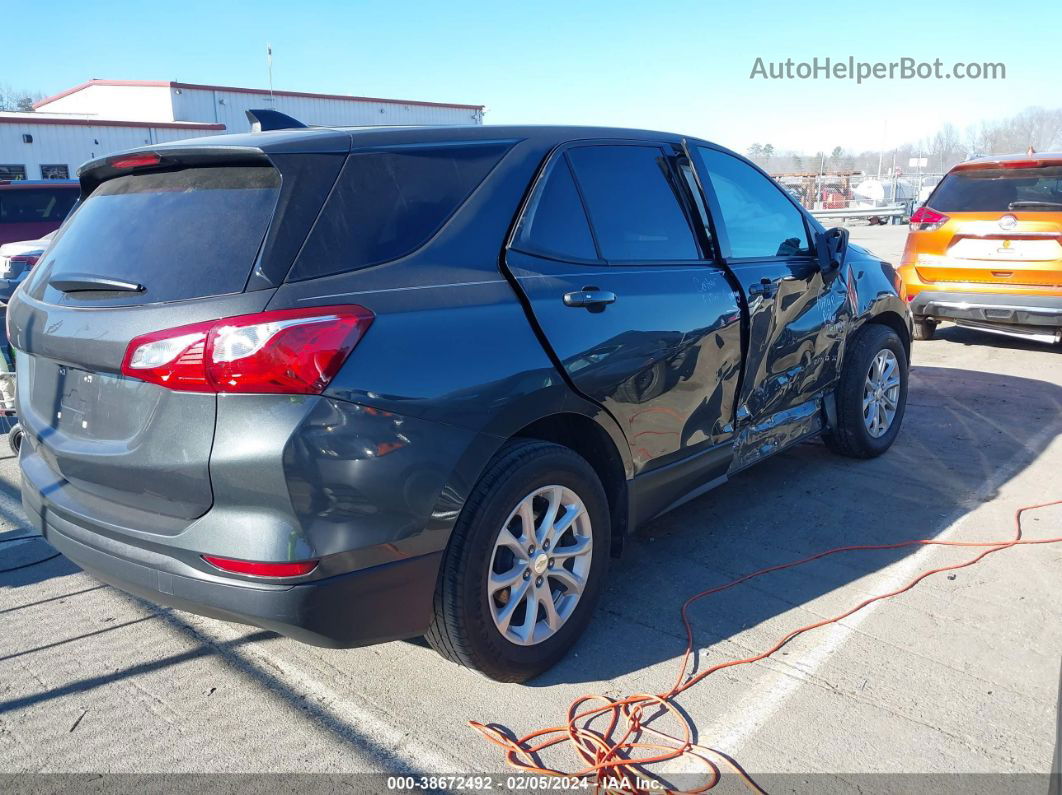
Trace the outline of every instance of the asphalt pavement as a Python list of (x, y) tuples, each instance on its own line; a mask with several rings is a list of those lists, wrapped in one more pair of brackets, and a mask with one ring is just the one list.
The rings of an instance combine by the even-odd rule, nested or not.
[[(568, 703), (588, 691), (613, 697), (666, 690), (675, 677), (685, 640), (677, 609), (687, 596), (747, 572), (846, 544), (880, 544), (921, 537), (960, 540), (1008, 537), (1016, 507), (1062, 498), (1062, 355), (1060, 349), (944, 326), (935, 340), (915, 344), (907, 418), (893, 450), (874, 461), (855, 461), (832, 456), (819, 441), (799, 445), (645, 527), (615, 562), (597, 616), (573, 653), (554, 669), (526, 685), (501, 685), (443, 661), (421, 642), (398, 642), (355, 650), (315, 649), (261, 630), (154, 607), (95, 581), (28, 533), (19, 502), (17, 462), (0, 446), (0, 771), (0, 773), (335, 773), (357, 790), (358, 774), (487, 774), (503, 790), (507, 769), (500, 751), (469, 730), (468, 719), (499, 723), (519, 734), (565, 722)], [(1044, 792), (1055, 751), (1062, 637), (1062, 545), (1015, 548), (991, 555), (975, 567), (931, 577), (909, 592), (796, 639), (770, 660), (720, 671), (680, 696), (677, 703), (697, 728), (698, 741), (731, 756), (769, 791), (880, 790), (943, 788)], [(791, 629), (843, 611), (868, 597), (894, 589), (922, 571), (971, 557), (971, 550), (927, 547), (836, 555), (732, 589), (693, 607), (699, 668), (762, 651)], [(887, 257), (898, 257), (904, 227), (853, 227), (852, 236)], [(1028, 516), (1029, 537), (1062, 535), (1062, 507)], [(545, 760), (575, 770), (578, 760), (559, 751)], [(362, 779), (362, 789), (387, 789), (386, 779)]]

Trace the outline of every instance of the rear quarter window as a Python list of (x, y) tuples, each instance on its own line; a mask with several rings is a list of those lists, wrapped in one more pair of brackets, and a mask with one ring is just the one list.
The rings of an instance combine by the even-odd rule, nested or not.
[(515, 248), (560, 259), (596, 260), (598, 255), (585, 211), (575, 185), (567, 158), (562, 155), (555, 158), (525, 209), (515, 234), (513, 244)]
[(349, 271), (396, 259), (413, 252), (435, 235), (478, 186), (511, 146), (510, 142), (491, 142), (401, 147), (386, 151), (355, 153), (349, 156), (322, 213), (291, 270), (288, 281), (297, 281)]

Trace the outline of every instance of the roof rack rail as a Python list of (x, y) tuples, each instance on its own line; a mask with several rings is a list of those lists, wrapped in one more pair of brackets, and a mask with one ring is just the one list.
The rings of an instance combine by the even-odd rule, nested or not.
[(307, 125), (283, 113), (269, 109), (251, 109), (244, 111), (251, 125), (251, 131), (255, 133), (264, 131), (305, 128)]

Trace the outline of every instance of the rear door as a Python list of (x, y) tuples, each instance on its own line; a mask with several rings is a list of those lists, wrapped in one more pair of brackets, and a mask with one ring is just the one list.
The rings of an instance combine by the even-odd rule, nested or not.
[[(185, 168), (178, 162), (122, 173), (101, 182), (71, 217), (9, 305), (11, 342), (17, 350), (19, 416), (27, 432), (21, 464), (28, 477), (55, 502), (120, 525), (122, 508), (139, 512), (136, 520), (162, 533), (204, 513), (213, 504), (208, 467), (214, 431), (216, 396), (174, 391), (119, 375), (129, 340), (141, 334), (207, 320), (263, 310), (273, 290), (244, 291), (276, 254), (290, 262), (317, 210), (302, 208), (294, 215), (293, 243), (280, 231), (290, 199), (281, 183), (307, 185), (295, 175), (290, 180), (272, 163), (259, 156), (246, 162), (206, 161)], [(319, 162), (325, 173), (317, 197), (311, 190), (300, 198), (318, 208), (342, 161), (339, 157)], [(128, 284), (130, 289), (108, 289), (108, 281)]]
[(670, 144), (613, 142), (573, 144), (554, 153), (539, 177), (507, 251), (507, 266), (561, 366), (579, 393), (605, 407), (626, 430), (636, 469), (648, 469), (723, 446), (731, 436), (736, 384), (740, 368), (740, 318), (734, 286), (716, 261), (703, 214), (688, 187), (689, 167)]
[(1062, 288), (1062, 164), (1054, 161), (1004, 162), (1005, 166), (999, 164), (960, 166), (946, 176), (927, 201), (927, 206), (946, 216), (936, 229), (920, 229), (918, 225), (912, 225), (918, 248), (915, 265), (921, 280), (928, 282), (986, 283), (1023, 288)]
[(726, 263), (739, 282), (750, 312), (746, 362), (738, 409), (739, 420), (755, 425), (802, 423), (807, 417), (787, 417), (782, 413), (798, 407), (808, 415), (817, 410), (814, 398), (835, 380), (849, 307), (844, 281), (836, 277), (825, 281), (819, 268), (803, 213), (775, 182), (734, 155), (706, 146), (697, 146), (696, 152), (709, 185), (714, 214), (721, 218), (720, 240)]

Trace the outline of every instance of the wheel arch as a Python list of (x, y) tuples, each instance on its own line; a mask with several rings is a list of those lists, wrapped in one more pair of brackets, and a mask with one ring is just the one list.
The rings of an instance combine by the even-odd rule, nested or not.
[(910, 328), (901, 315), (891, 310), (884, 310), (866, 319), (867, 324), (873, 324), (884, 325), (894, 330), (902, 342), (908, 362), (910, 362), (912, 341)]
[(629, 523), (628, 476), (628, 466), (610, 433), (596, 420), (583, 414), (568, 411), (545, 416), (529, 423), (513, 434), (511, 438), (537, 439), (561, 445), (574, 451), (588, 461), (600, 478), (608, 500), (611, 519), (611, 551), (614, 557), (620, 554)]

